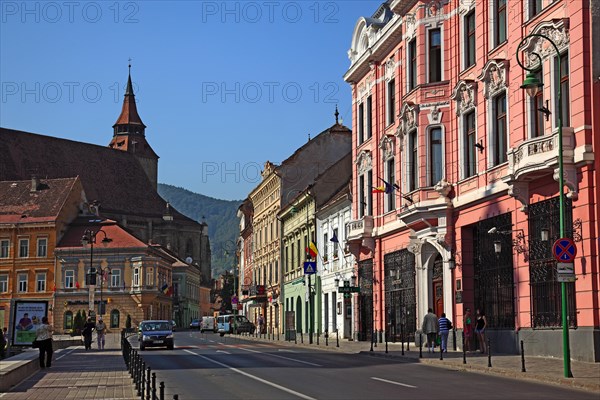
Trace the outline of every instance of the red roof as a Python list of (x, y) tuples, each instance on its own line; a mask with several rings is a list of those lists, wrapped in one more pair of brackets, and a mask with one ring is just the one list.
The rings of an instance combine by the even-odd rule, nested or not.
[(0, 182), (0, 223), (20, 223), (43, 222), (50, 222), (56, 219), (64, 205), (79, 178), (52, 179), (39, 179), (34, 190), (32, 192), (32, 180), (22, 181), (4, 181)]
[[(70, 225), (67, 231), (56, 247), (57, 250), (62, 250), (78, 248), (82, 248), (82, 239), (87, 229), (96, 232), (96, 242), (93, 247), (99, 247), (111, 249), (126, 248), (145, 248), (149, 246), (143, 242), (125, 229), (117, 224), (115, 221), (93, 216), (87, 217), (79, 217)], [(105, 246), (101, 241), (106, 237), (112, 240)], [(99, 231), (102, 230), (105, 234)]]

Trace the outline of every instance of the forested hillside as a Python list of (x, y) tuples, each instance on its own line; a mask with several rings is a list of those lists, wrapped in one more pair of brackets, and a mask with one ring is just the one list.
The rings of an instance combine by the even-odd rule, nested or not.
[[(183, 188), (161, 183), (158, 187), (158, 192), (163, 198), (171, 203), (173, 207), (183, 214), (194, 220), (207, 223), (211, 245), (212, 257), (212, 276), (216, 277), (221, 275), (224, 271), (232, 269), (235, 261), (235, 243), (239, 233), (239, 221), (236, 214), (241, 201), (230, 201), (217, 199), (192, 192)], [(226, 251), (229, 247), (230, 251)]]

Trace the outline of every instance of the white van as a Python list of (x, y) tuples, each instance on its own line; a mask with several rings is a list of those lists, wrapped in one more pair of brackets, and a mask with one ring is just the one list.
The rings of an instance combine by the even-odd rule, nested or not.
[(248, 320), (247, 317), (240, 315), (223, 315), (217, 317), (217, 330), (221, 337), (228, 333), (234, 333), (234, 318), (236, 322), (235, 326), (237, 333), (241, 333), (246, 332), (250, 334), (254, 334), (256, 327), (253, 323)]
[(215, 317), (209, 316), (203, 316), (200, 325), (200, 330), (201, 332), (208, 331), (217, 332), (217, 325), (215, 319)]

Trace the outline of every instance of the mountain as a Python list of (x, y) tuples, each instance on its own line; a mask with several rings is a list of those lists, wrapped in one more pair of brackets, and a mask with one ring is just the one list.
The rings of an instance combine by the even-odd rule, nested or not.
[(181, 213), (194, 220), (207, 223), (211, 247), (211, 262), (212, 276), (217, 277), (226, 271), (231, 270), (235, 263), (235, 244), (239, 234), (239, 220), (236, 215), (238, 208), (243, 201), (235, 201), (222, 200), (195, 193), (180, 187), (159, 183), (158, 188), (159, 195), (169, 202)]

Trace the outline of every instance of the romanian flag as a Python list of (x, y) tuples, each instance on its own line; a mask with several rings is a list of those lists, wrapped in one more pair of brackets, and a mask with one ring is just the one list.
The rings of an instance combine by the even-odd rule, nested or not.
[(339, 239), (338, 239), (336, 234), (334, 233), (331, 239), (329, 240), (334, 243), (339, 243)]
[(381, 185), (383, 186), (373, 187), (372, 192), (373, 193), (384, 193), (386, 192), (385, 188), (386, 190), (385, 186)]
[(167, 294), (169, 287), (169, 286), (166, 282), (161, 288), (160, 290), (165, 294)]
[(315, 258), (316, 257), (318, 253), (316, 245), (312, 242), (311, 241), (309, 245), (306, 249), (306, 252), (313, 258)]
[(388, 194), (392, 193), (397, 189), (400, 187), (396, 184), (392, 184), (388, 182), (381, 178), (379, 178), (384, 184), (384, 185), (377, 187), (374, 188), (373, 193), (384, 193)]

